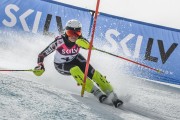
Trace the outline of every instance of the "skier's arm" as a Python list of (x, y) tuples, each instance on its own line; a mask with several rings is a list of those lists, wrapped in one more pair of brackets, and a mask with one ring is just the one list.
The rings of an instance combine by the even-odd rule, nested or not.
[(44, 58), (53, 52), (54, 52), (57, 46), (57, 39), (55, 39), (52, 43), (45, 48), (38, 56), (37, 64), (38, 63), (39, 64), (43, 64)]
[(76, 41), (76, 44), (80, 47), (84, 49), (89, 49), (90, 45), (88, 40), (82, 37), (80, 39), (79, 37)]
[(38, 60), (37, 61), (38, 65), (35, 67), (33, 72), (36, 76), (40, 76), (44, 73), (45, 69), (43, 62), (45, 57), (52, 53), (54, 50), (55, 52), (55, 50), (57, 46), (57, 39), (55, 39), (52, 43), (45, 48), (38, 56)]

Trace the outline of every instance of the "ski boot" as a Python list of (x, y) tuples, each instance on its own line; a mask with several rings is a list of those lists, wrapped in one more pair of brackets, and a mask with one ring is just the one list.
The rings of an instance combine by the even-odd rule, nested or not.
[(115, 107), (118, 108), (124, 103), (120, 100), (118, 99), (114, 100), (116, 101), (112, 101)]
[(103, 94), (103, 96), (102, 94), (99, 98), (100, 103), (103, 103), (107, 98), (107, 96)]
[(100, 103), (102, 103), (106, 100), (107, 96), (100, 91), (102, 90), (99, 89), (94, 85), (93, 89), (91, 93), (97, 98), (98, 98)]
[(110, 96), (113, 104), (116, 108), (120, 107), (123, 103), (123, 101), (122, 101), (117, 97), (116, 93), (112, 92), (109, 96)]

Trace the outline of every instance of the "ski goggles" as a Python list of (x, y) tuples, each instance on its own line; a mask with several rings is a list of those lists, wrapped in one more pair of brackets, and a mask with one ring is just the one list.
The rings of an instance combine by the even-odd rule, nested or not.
[(67, 36), (71, 37), (76, 36), (77, 37), (81, 36), (82, 32), (81, 34), (81, 30), (66, 30), (66, 32)]

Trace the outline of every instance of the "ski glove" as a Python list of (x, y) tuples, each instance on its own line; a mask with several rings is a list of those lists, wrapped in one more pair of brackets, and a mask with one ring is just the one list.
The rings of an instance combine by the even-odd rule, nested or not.
[[(76, 44), (80, 47), (84, 49), (89, 49), (90, 45), (88, 41), (84, 39), (77, 39), (76, 42)], [(93, 46), (92, 49), (94, 49)]]
[(39, 63), (41, 64), (37, 64), (39, 65), (35, 67), (33, 72), (36, 76), (40, 76), (44, 73), (45, 69), (43, 63)]

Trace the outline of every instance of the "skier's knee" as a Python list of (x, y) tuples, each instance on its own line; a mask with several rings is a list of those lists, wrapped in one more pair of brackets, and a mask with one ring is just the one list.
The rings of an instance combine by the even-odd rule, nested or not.
[[(82, 85), (83, 85), (84, 75), (84, 74), (78, 66), (76, 66), (70, 69), (71, 76), (72, 75), (73, 76), (77, 83), (77, 84)], [(92, 81), (87, 77), (86, 79), (86, 83), (85, 90), (90, 93), (92, 90), (94, 85)]]
[(96, 84), (100, 87), (102, 91), (108, 95), (113, 91), (113, 87), (111, 85), (107, 80), (105, 76), (101, 75), (98, 71), (95, 70), (95, 71), (92, 78), (94, 81), (95, 83), (96, 81)]

